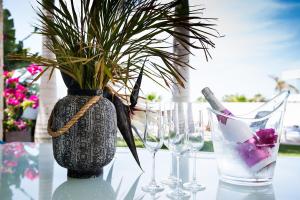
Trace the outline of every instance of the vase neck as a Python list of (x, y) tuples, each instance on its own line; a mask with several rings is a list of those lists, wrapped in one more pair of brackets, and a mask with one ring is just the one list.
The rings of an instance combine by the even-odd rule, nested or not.
[(103, 94), (103, 90), (96, 90), (80, 89), (68, 89), (68, 95), (86, 96), (102, 96)]

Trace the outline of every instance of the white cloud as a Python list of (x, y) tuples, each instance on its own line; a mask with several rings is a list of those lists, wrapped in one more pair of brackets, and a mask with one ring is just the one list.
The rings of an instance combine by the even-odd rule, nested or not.
[[(280, 75), (281, 71), (289, 68), (300, 61), (290, 58), (289, 51), (298, 50), (290, 48), (295, 48), (293, 40), (297, 35), (296, 31), (290, 28), (285, 24), (275, 18), (276, 14), (284, 11), (298, 5), (288, 5), (269, 0), (262, 1), (258, 0), (247, 1), (237, 0), (205, 0), (203, 5), (207, 8), (204, 16), (219, 18), (217, 28), (221, 33), (226, 34), (224, 38), (215, 40), (217, 48), (212, 50), (213, 59), (207, 63), (203, 61), (203, 57), (198, 56), (192, 59), (192, 64), (201, 68), (197, 71), (193, 72), (191, 82), (194, 87), (191, 94), (195, 98), (200, 95), (200, 89), (194, 86), (212, 86), (220, 96), (231, 93), (240, 93), (248, 95), (252, 95), (259, 92), (269, 96), (273, 94), (274, 82), (267, 76), (271, 74)], [(192, 4), (199, 1), (191, 0)], [(201, 53), (197, 51), (197, 56)]]

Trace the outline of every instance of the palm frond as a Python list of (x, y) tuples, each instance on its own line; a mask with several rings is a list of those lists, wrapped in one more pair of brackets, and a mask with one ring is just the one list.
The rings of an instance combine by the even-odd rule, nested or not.
[[(159, 0), (145, 0), (141, 1), (137, 0), (81, 0), (79, 4), (73, 0), (68, 1), (60, 0), (57, 5), (52, 1), (45, 0), (39, 3), (41, 8), (37, 10), (40, 23), (39, 28), (41, 34), (49, 38), (51, 43), (46, 46), (56, 55), (55, 65), (49, 65), (67, 73), (84, 89), (102, 89), (109, 83), (121, 82), (125, 88), (132, 89), (127, 82), (137, 77), (141, 69), (146, 58), (144, 75), (154, 80), (162, 79), (165, 86), (169, 87), (173, 78), (177, 81), (179, 85), (184, 86), (185, 81), (179, 72), (173, 66), (175, 65), (184, 68), (189, 66), (172, 53), (170, 38), (176, 38), (179, 43), (188, 50), (191, 48), (203, 50), (207, 59), (210, 57), (209, 50), (215, 46), (211, 38), (220, 36), (214, 28), (215, 24), (211, 23), (214, 19), (201, 17), (203, 9), (198, 7), (194, 7), (189, 11), (189, 15), (176, 15), (174, 11), (178, 2), (161, 3)], [(190, 34), (185, 34), (179, 31), (175, 28), (181, 28), (187, 30)], [(37, 59), (29, 56), (28, 60), (34, 61), (38, 64), (47, 64), (45, 63), (39, 63)], [(44, 10), (51, 14), (51, 17), (47, 16), (42, 10)], [(193, 42), (189, 42), (189, 38), (193, 40)]]

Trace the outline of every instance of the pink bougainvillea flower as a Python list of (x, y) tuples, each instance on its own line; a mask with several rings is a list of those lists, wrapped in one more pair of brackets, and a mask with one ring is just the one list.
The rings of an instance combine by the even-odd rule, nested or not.
[(24, 121), (20, 119), (21, 120), (15, 121), (15, 125), (19, 128), (18, 129), (22, 130), (26, 128), (27, 126), (26, 122), (24, 122)]
[(14, 96), (15, 92), (15, 89), (9, 88), (5, 88), (4, 91), (3, 96), (6, 98)]
[(36, 179), (39, 175), (37, 171), (33, 169), (27, 168), (24, 173), (24, 176), (30, 180), (32, 180)]
[(16, 158), (19, 158), (25, 154), (26, 154), (26, 152), (24, 148), (24, 144), (20, 142), (15, 142), (17, 143), (12, 143), (14, 144), (13, 148), (13, 152)]
[(3, 71), (3, 76), (6, 77), (9, 75), (9, 71)]
[(25, 154), (26, 154), (26, 152), (24, 148), (24, 144), (20, 142), (13, 142), (15, 143), (4, 144), (3, 147), (3, 154), (5, 157), (9, 156), (9, 157), (13, 156), (15, 158), (19, 158)]
[(31, 95), (29, 98), (29, 100), (33, 102), (33, 108), (36, 109), (39, 105), (39, 100), (38, 96), (34, 95)]
[(4, 162), (3, 162), (6, 167), (16, 167), (17, 166), (17, 162), (16, 161), (4, 160)]
[(15, 95), (14, 93), (15, 98), (22, 102), (26, 96), (27, 88), (24, 86), (20, 84), (17, 84), (16, 86)]
[(42, 71), (42, 67), (35, 64), (32, 64), (27, 67), (27, 71), (32, 75), (34, 75)]
[(26, 96), (24, 93), (18, 90), (15, 92), (15, 98), (22, 102)]
[(15, 84), (19, 82), (19, 78), (8, 78), (6, 81), (7, 84)]
[(12, 76), (13, 72), (5, 71), (3, 73), (4, 78), (10, 78)]
[(16, 86), (16, 90), (20, 92), (24, 92), (23, 93), (27, 91), (27, 88), (21, 84), (19, 84)]
[(21, 103), (16, 99), (14, 98), (8, 98), (6, 102), (8, 105), (17, 106)]

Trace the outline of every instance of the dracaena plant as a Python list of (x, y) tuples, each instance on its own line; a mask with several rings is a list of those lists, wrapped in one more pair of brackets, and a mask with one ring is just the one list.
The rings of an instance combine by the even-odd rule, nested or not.
[[(211, 19), (202, 17), (202, 9), (193, 6), (186, 15), (176, 15), (174, 11), (181, 1), (170, 1), (166, 3), (156, 0), (92, 0), (70, 1), (59, 0), (56, 5), (53, 0), (44, 0), (40, 2), (41, 10), (37, 10), (40, 23), (39, 27), (40, 33), (48, 38), (50, 42), (46, 44), (48, 49), (55, 54), (56, 59), (48, 59), (34, 55), (27, 55), (25, 59), (38, 64), (46, 66), (44, 71), (57, 69), (61, 71), (65, 82), (69, 89), (104, 89), (104, 95), (113, 102), (117, 110), (118, 126), (122, 134), (137, 162), (139, 163), (131, 130), (130, 119), (130, 112), (136, 104), (142, 76), (147, 77), (162, 86), (167, 88), (174, 84), (184, 87), (184, 78), (180, 72), (180, 68), (191, 67), (184, 60), (180, 59), (180, 55), (175, 55), (172, 50), (173, 43), (170, 39), (175, 38), (187, 51), (191, 48), (204, 50), (206, 57), (210, 56), (208, 51), (209, 47), (215, 47), (210, 37), (216, 37), (217, 33), (210, 22)], [(131, 92), (130, 101), (126, 102), (121, 100), (123, 96), (118, 92), (120, 88)], [(190, 33), (180, 32), (178, 28), (184, 29)], [(114, 90), (114, 86), (118, 86), (118, 90)], [(44, 14), (46, 10), (50, 15)]]

